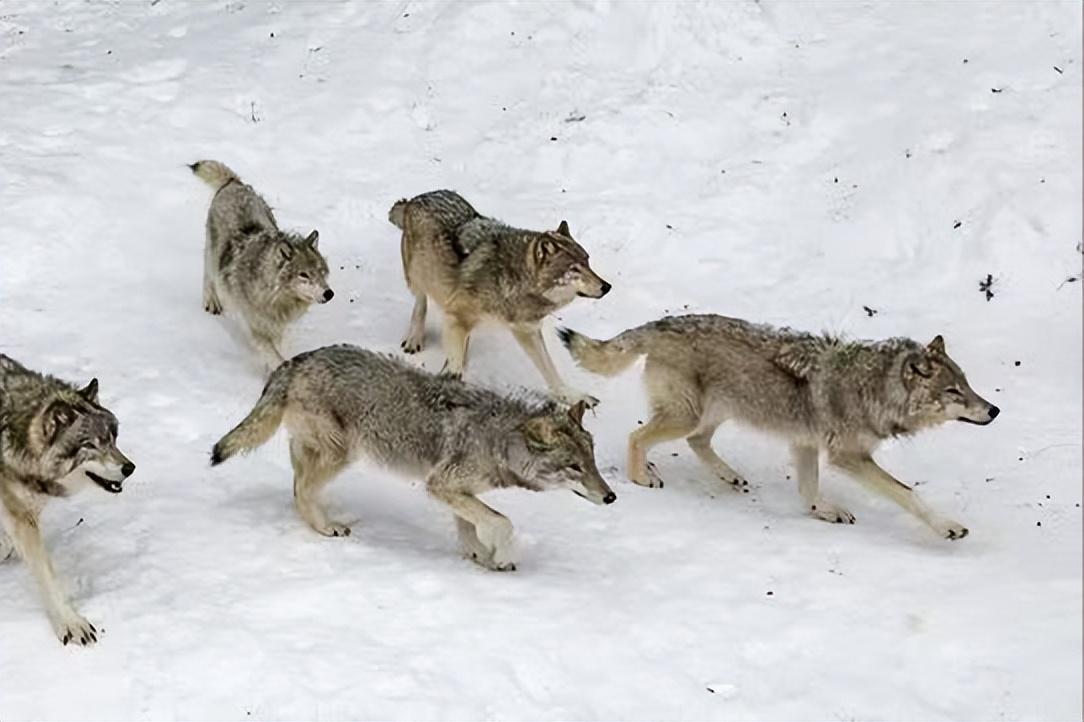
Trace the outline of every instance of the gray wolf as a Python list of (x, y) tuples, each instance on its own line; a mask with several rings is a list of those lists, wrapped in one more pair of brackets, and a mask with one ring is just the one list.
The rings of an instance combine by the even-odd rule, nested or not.
[(647, 486), (663, 486), (656, 469), (645, 460), (648, 449), (661, 442), (682, 437), (708, 469), (737, 489), (748, 490), (747, 481), (712, 450), (711, 439), (718, 425), (729, 419), (781, 436), (789, 441), (800, 494), (811, 514), (826, 521), (854, 523), (850, 512), (824, 499), (818, 491), (818, 456), (823, 450), (829, 462), (912, 513), (946, 539), (961, 539), (969, 530), (933, 512), (910, 487), (892, 476), (873, 461), (871, 454), (884, 439), (909, 435), (953, 419), (986, 426), (999, 414), (999, 409), (972, 391), (962, 370), (947, 354), (940, 334), (926, 346), (902, 337), (877, 342), (851, 341), (765, 326), (715, 315), (689, 315), (664, 318), (621, 333), (608, 341), (595, 340), (568, 329), (558, 331), (575, 360), (586, 369), (604, 375), (615, 375), (645, 355), (644, 377), (653, 413), (651, 420), (628, 437), (628, 473), (633, 482)]
[(579, 296), (601, 299), (612, 287), (591, 269), (587, 252), (573, 239), (565, 220), (553, 231), (533, 231), (518, 229), (479, 214), (461, 195), (449, 190), (439, 190), (395, 202), (389, 213), (389, 221), (402, 230), (401, 248), (404, 276), (415, 301), (408, 331), (400, 347), (407, 353), (417, 353), (423, 346), (428, 296), (440, 306), (445, 316), (443, 343), (447, 359), (444, 371), (459, 375), (465, 370), (470, 333), (480, 321), (492, 321), (507, 326), (544, 378), (551, 391), (570, 405), (581, 400), (594, 407), (598, 399), (568, 388), (561, 379), (546, 348), (541, 331), (541, 320)]
[(270, 370), (284, 360), (279, 348), (285, 327), (303, 315), (312, 303), (327, 303), (334, 295), (327, 282), (328, 264), (318, 249), (319, 233), (315, 230), (306, 236), (280, 230), (269, 206), (251, 187), (243, 183), (231, 169), (217, 161), (203, 160), (189, 165), (192, 172), (216, 190), (207, 216), (207, 235), (204, 260), (203, 302), (206, 312), (217, 315), (227, 308), (241, 315), (248, 326), (254, 343)]
[(495, 571), (514, 570), (510, 520), (478, 499), (477, 495), (495, 488), (513, 487), (536, 491), (567, 489), (597, 504), (610, 504), (617, 498), (597, 472), (591, 435), (581, 426), (584, 404), (559, 409), (554, 402), (505, 397), (445, 375), (433, 375), (409, 366), (405, 362), (349, 345), (337, 345), (303, 353), (284, 363), (272, 374), (257, 404), (243, 421), (213, 446), (212, 466), (264, 444), (283, 422), (289, 430), (295, 505), (302, 518), (318, 533), (328, 536), (348, 536), (350, 527), (329, 519), (318, 498), (321, 489), (357, 456), (363, 456), (400, 472), (424, 478), (428, 494), (448, 507), (457, 519), (458, 535), (465, 554), (477, 563)]
[(26, 369), (11, 358), (0, 354), (0, 530), (0, 562), (16, 555), (27, 564), (38, 585), (51, 624), (60, 642), (88, 645), (97, 641), (98, 630), (75, 610), (57, 580), (40, 531), (41, 510), (50, 498), (70, 496), (88, 486), (96, 486), (114, 495), (123, 491), (123, 481), (133, 473), (136, 467), (116, 446), (118, 426), (116, 417), (99, 403), (97, 379), (80, 389), (61, 380)]

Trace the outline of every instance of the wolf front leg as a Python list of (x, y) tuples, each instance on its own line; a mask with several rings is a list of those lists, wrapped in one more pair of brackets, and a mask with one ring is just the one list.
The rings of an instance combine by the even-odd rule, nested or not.
[(268, 373), (272, 372), (286, 360), (277, 348), (281, 341), (281, 332), (277, 332), (252, 325), (251, 330), (253, 344), (262, 359)]
[(401, 343), (401, 347), (406, 354), (413, 354), (422, 350), (424, 344), (426, 315), (428, 302), (427, 295), (423, 292), (415, 292), (415, 302), (412, 312), (408, 331)]
[(817, 518), (834, 523), (854, 524), (856, 518), (845, 509), (825, 500), (819, 493), (819, 449), (815, 446), (793, 444), (791, 448), (791, 453), (799, 488), (799, 492), (808, 512)]
[(952, 540), (961, 539), (970, 533), (967, 528), (956, 522), (943, 517), (931, 509), (912, 488), (901, 482), (879, 466), (868, 454), (839, 452), (829, 454), (830, 462), (847, 472), (870, 489), (887, 497), (923, 521), (942, 537)]
[(443, 345), (446, 356), (446, 361), (440, 373), (460, 377), (464, 374), (466, 365), (470, 334), (474, 323), (453, 314), (446, 314), (443, 332)]
[(35, 579), (55, 634), (64, 645), (72, 643), (86, 646), (97, 642), (97, 630), (92, 624), (76, 612), (57, 581), (51, 562), (41, 537), (39, 522), (39, 511), (9, 492), (0, 491), (0, 522), (10, 537), (16, 552), (27, 565)]
[(581, 401), (589, 408), (594, 408), (600, 402), (597, 398), (568, 387), (560, 377), (546, 348), (540, 325), (534, 325), (512, 326), (512, 333), (533, 363), (540, 372), (553, 393), (569, 405), (573, 405)]
[[(515, 566), (512, 540), (513, 526), (507, 518), (484, 503), (472, 494), (449, 488), (445, 478), (439, 475), (430, 477), (427, 483), (427, 489), (432, 496), (449, 507), (457, 518), (461, 542), (465, 551), (474, 552), (471, 557), (475, 562), (493, 571), (515, 571)], [(471, 524), (472, 530), (465, 529), (460, 522)], [(471, 549), (476, 541), (479, 548)]]

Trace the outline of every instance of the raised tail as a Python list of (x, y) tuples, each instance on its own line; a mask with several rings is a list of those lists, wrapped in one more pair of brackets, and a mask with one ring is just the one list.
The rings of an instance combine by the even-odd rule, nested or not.
[(644, 336), (640, 328), (630, 329), (607, 341), (593, 339), (567, 328), (559, 328), (557, 332), (561, 341), (578, 364), (589, 371), (600, 375), (613, 376), (625, 370), (647, 351), (644, 345)]
[(409, 201), (408, 199), (402, 199), (393, 204), (388, 214), (388, 218), (391, 223), (401, 229), (405, 229), (405, 211)]
[(281, 424), (285, 410), (287, 392), (291, 378), (292, 363), (286, 362), (278, 367), (272, 374), (255, 406), (245, 419), (218, 441), (213, 448), (211, 455), (211, 466), (217, 465), (237, 454), (250, 451), (263, 444), (271, 438)]
[(212, 160), (200, 160), (188, 166), (196, 176), (200, 178), (210, 185), (216, 191), (231, 181), (238, 181), (240, 180), (236, 173), (223, 163)]

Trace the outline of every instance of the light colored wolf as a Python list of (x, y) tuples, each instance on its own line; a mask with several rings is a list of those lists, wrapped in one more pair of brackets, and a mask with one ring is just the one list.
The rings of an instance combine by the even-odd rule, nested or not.
[(972, 391), (962, 370), (947, 356), (941, 335), (925, 346), (903, 337), (877, 342), (847, 341), (761, 325), (715, 315), (690, 315), (664, 318), (627, 331), (607, 341), (594, 340), (566, 328), (558, 332), (578, 364), (598, 374), (614, 375), (646, 355), (644, 376), (653, 412), (651, 420), (629, 436), (627, 471), (633, 481), (644, 486), (663, 486), (656, 469), (645, 460), (648, 449), (661, 442), (684, 437), (703, 464), (736, 489), (747, 490), (747, 482), (712, 450), (711, 439), (717, 427), (728, 418), (781, 436), (790, 441), (800, 494), (813, 515), (827, 521), (853, 523), (855, 517), (818, 494), (818, 455), (824, 449), (828, 461), (914, 514), (948, 540), (966, 537), (968, 529), (933, 512), (912, 489), (879, 467), (870, 456), (880, 442), (890, 437), (905, 436), (950, 420), (988, 425), (1000, 410)]
[(544, 378), (550, 389), (567, 404), (583, 401), (593, 407), (598, 400), (565, 386), (547, 351), (541, 330), (541, 320), (579, 296), (602, 298), (612, 287), (591, 269), (587, 252), (573, 239), (564, 220), (555, 231), (538, 232), (519, 229), (480, 214), (455, 191), (439, 190), (395, 202), (389, 213), (389, 220), (402, 230), (402, 257), (405, 280), (415, 299), (409, 330), (401, 345), (405, 353), (417, 353), (423, 346), (428, 296), (433, 298), (445, 314), (443, 344), (447, 359), (444, 371), (459, 375), (465, 370), (470, 332), (480, 321), (491, 320), (507, 326)]
[(211, 160), (202, 160), (190, 165), (192, 172), (216, 190), (208, 214), (204, 264), (203, 297), (204, 310), (214, 315), (222, 313), (224, 307), (240, 314), (249, 327), (254, 343), (271, 371), (284, 359), (278, 348), (286, 326), (299, 318), (312, 303), (327, 303), (334, 295), (327, 282), (328, 266), (318, 247), (319, 234), (315, 229), (306, 237), (280, 230), (267, 203), (224, 164)]
[(121, 493), (123, 481), (134, 472), (135, 466), (116, 446), (118, 423), (113, 414), (99, 404), (97, 379), (81, 389), (58, 379), (31, 371), (7, 356), (0, 355), (0, 528), (0, 562), (16, 553), (28, 565), (39, 587), (52, 626), (60, 642), (87, 645), (97, 642), (97, 628), (76, 612), (57, 580), (40, 532), (40, 512), (50, 497), (66, 497), (93, 483), (111, 494)]
[(481, 565), (496, 571), (514, 570), (510, 520), (480, 501), (476, 495), (495, 488), (515, 487), (536, 491), (567, 489), (597, 504), (611, 504), (616, 498), (597, 470), (591, 436), (582, 426), (583, 403), (564, 410), (553, 403), (506, 397), (445, 375), (431, 375), (396, 359), (343, 344), (302, 353), (276, 369), (251, 413), (213, 447), (212, 465), (266, 443), (283, 421), (289, 430), (295, 505), (302, 518), (316, 531), (327, 536), (348, 536), (350, 528), (329, 519), (318, 498), (322, 487), (360, 454), (398, 471), (423, 477), (429, 494), (450, 508), (457, 520), (459, 539), (465, 554)]

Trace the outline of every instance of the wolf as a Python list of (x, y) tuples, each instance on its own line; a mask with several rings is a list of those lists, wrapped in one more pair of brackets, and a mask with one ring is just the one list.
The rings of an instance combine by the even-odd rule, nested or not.
[(428, 494), (448, 507), (456, 518), (458, 537), (465, 556), (493, 571), (515, 570), (511, 521), (478, 499), (477, 495), (495, 488), (513, 487), (536, 491), (567, 489), (596, 504), (610, 504), (617, 498), (596, 468), (591, 434), (582, 427), (583, 403), (564, 409), (551, 400), (510, 397), (464, 383), (452, 376), (428, 374), (399, 360), (350, 345), (335, 345), (303, 353), (284, 363), (272, 374), (258, 402), (245, 419), (215, 444), (211, 456), (212, 466), (264, 444), (283, 422), (287, 426), (294, 479), (294, 501), (298, 513), (317, 532), (326, 536), (347, 536), (350, 527), (329, 519), (318, 498), (322, 488), (359, 454), (399, 472), (423, 477)]
[(439, 190), (395, 202), (389, 213), (389, 221), (402, 230), (401, 248), (404, 277), (415, 300), (409, 327), (401, 346), (408, 355), (422, 350), (429, 296), (440, 306), (445, 316), (443, 343), (447, 360), (443, 371), (453, 374), (464, 373), (471, 330), (482, 320), (495, 321), (509, 328), (555, 395), (570, 405), (582, 401), (593, 407), (598, 400), (568, 387), (560, 377), (545, 346), (541, 330), (542, 319), (580, 296), (598, 299), (606, 295), (612, 287), (591, 269), (587, 252), (572, 237), (567, 222), (562, 220), (555, 231), (520, 230), (478, 213), (462, 196), (451, 190)]
[(215, 192), (207, 217), (207, 235), (204, 258), (203, 303), (205, 311), (216, 316), (227, 307), (240, 314), (248, 326), (254, 343), (270, 370), (285, 360), (279, 349), (284, 330), (314, 303), (327, 303), (335, 296), (327, 281), (328, 265), (318, 248), (319, 234), (315, 229), (306, 236), (280, 230), (269, 206), (249, 185), (244, 184), (232, 170), (218, 161), (202, 160), (188, 166), (193, 173), (211, 186)]
[(0, 562), (16, 554), (28, 565), (38, 585), (54, 632), (63, 644), (91, 645), (97, 641), (98, 630), (75, 610), (57, 580), (41, 536), (40, 513), (49, 498), (70, 496), (88, 486), (96, 486), (113, 495), (122, 492), (124, 480), (135, 471), (135, 466), (117, 447), (118, 422), (115, 416), (99, 403), (97, 378), (81, 388), (58, 379), (29, 370), (11, 358), (0, 354), (0, 539)]
[(960, 367), (948, 356), (940, 334), (925, 346), (906, 337), (870, 342), (797, 332), (715, 315), (668, 317), (628, 330), (607, 341), (595, 340), (570, 329), (559, 329), (559, 337), (580, 366), (601, 375), (615, 375), (645, 355), (644, 377), (653, 413), (651, 420), (628, 437), (628, 476), (637, 484), (661, 488), (662, 480), (645, 456), (652, 445), (684, 437), (694, 453), (712, 472), (738, 490), (748, 491), (748, 482), (712, 450), (711, 439), (717, 427), (728, 418), (788, 439), (801, 497), (813, 516), (831, 522), (854, 523), (854, 515), (819, 495), (819, 452), (824, 451), (828, 462), (900, 505), (947, 539), (962, 539), (969, 529), (936, 513), (908, 486), (883, 470), (871, 456), (884, 439), (911, 435), (952, 419), (986, 426), (998, 416), (999, 409), (973, 391)]

